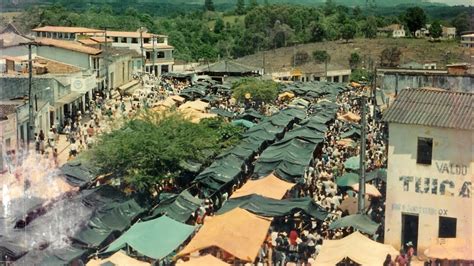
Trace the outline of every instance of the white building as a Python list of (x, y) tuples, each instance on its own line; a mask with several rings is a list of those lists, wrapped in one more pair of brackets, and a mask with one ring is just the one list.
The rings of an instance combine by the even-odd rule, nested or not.
[(448, 27), (442, 26), (442, 34), (443, 38), (448, 39), (454, 39), (456, 36), (456, 28), (454, 27)]
[(172, 72), (174, 63), (173, 54), (174, 47), (168, 44), (168, 36), (164, 35), (160, 35), (137, 31), (138, 32), (112, 31), (107, 31), (106, 33), (107, 37), (112, 39), (112, 46), (126, 48), (134, 50), (141, 54), (145, 61), (145, 72), (154, 74), (159, 77), (163, 73)]
[(461, 45), (464, 47), (470, 48), (474, 48), (474, 33), (469, 33), (471, 34), (467, 34), (461, 35)]
[(382, 36), (386, 36), (394, 38), (401, 38), (406, 37), (406, 33), (404, 29), (404, 26), (400, 24), (392, 24), (382, 28), (378, 28), (378, 34)]
[(386, 112), (383, 119), (389, 124), (389, 135), (387, 193), (385, 220), (385, 242), (399, 248), (412, 241), (419, 255), (434, 242), (442, 238), (461, 238), (471, 242), (474, 231), (472, 218), (474, 211), (473, 199), (471, 191), (472, 187), (474, 163), (473, 142), (474, 126), (472, 122), (472, 104), (474, 100), (474, 94), (426, 89), (407, 89), (401, 91), (393, 104)]

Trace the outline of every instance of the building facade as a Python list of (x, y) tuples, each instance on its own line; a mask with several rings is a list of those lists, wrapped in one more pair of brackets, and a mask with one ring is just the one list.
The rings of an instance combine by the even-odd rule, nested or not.
[(472, 151), (474, 127), (471, 122), (474, 94), (423, 89), (401, 90), (396, 100), (384, 115), (384, 119), (389, 125), (389, 137), (386, 210), (385, 217), (385, 243), (390, 244), (397, 248), (405, 247), (408, 242), (412, 243), (420, 255), (432, 244), (442, 238), (463, 238), (469, 241), (474, 233), (472, 217), (474, 212), (473, 198), (471, 193), (473, 177), (474, 155)]
[(469, 33), (471, 34), (467, 34), (461, 35), (461, 45), (464, 47), (470, 48), (474, 48), (474, 33)]

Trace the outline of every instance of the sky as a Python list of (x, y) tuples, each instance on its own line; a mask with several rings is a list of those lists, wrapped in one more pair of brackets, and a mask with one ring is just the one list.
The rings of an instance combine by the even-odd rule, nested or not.
[(469, 5), (473, 6), (474, 4), (474, 0), (431, 0), (431, 2), (435, 2), (444, 3), (450, 5), (464, 5), (469, 6)]

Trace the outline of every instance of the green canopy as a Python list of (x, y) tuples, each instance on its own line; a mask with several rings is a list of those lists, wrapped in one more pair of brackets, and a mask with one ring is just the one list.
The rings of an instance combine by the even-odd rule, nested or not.
[(336, 178), (336, 184), (341, 187), (348, 187), (358, 183), (359, 181), (359, 175), (355, 173), (346, 172), (345, 174)]
[(360, 158), (359, 156), (355, 156), (347, 159), (344, 163), (344, 165), (346, 169), (356, 170), (360, 169)]
[(381, 169), (376, 169), (365, 174), (365, 182), (370, 181), (375, 179), (379, 179), (386, 182), (387, 180), (387, 172), (385, 168), (379, 168)]
[(320, 143), (322, 142), (324, 138), (324, 134), (308, 127), (301, 127), (290, 131), (289, 132), (285, 134), (283, 141), (289, 140), (294, 138), (298, 138), (303, 139), (310, 142), (316, 143)]
[(161, 216), (161, 217), (148, 221), (134, 224), (132, 227), (116, 240), (112, 242), (105, 252), (107, 253), (114, 252), (127, 246), (127, 245), (131, 247), (139, 253), (153, 259), (162, 259), (178, 248), (183, 242), (185, 242), (194, 231), (196, 227), (181, 223), (176, 221), (166, 216)]
[(217, 158), (222, 158), (227, 156), (231, 154), (237, 156), (242, 159), (244, 160), (248, 160), (255, 152), (254, 150), (247, 147), (239, 144), (239, 145), (233, 147), (227, 150), (220, 154)]
[(61, 173), (66, 176), (66, 181), (73, 186), (82, 186), (86, 184), (96, 177), (99, 172), (98, 168), (94, 167), (92, 163), (84, 159), (77, 158), (63, 165), (60, 169)]
[(152, 212), (150, 216), (143, 219), (146, 220), (150, 220), (162, 215), (166, 215), (177, 221), (182, 222), (186, 222), (189, 218), (200, 206), (203, 201), (192, 196), (186, 189), (179, 194), (174, 194), (170, 195), (167, 199), (162, 200), (158, 205)]
[(238, 120), (234, 120), (230, 123), (233, 125), (238, 126), (243, 126), (247, 128), (250, 128), (254, 126), (255, 124), (253, 122), (243, 119), (236, 119)]
[(179, 166), (185, 170), (190, 172), (193, 173), (198, 173), (202, 166), (202, 164), (196, 162), (188, 161), (184, 161), (184, 160), (179, 162)]
[(294, 117), (300, 120), (305, 118), (306, 116), (306, 111), (302, 109), (294, 108), (286, 108), (279, 112), (288, 115), (292, 117)]
[(243, 113), (238, 116), (238, 118), (242, 119), (251, 120), (249, 121), (261, 120), (264, 116), (259, 113), (259, 112), (254, 109), (250, 108), (251, 109), (248, 109)]
[(232, 112), (228, 111), (224, 109), (216, 108), (214, 108), (210, 110), (210, 113), (212, 113), (216, 114), (220, 116), (231, 118), (232, 118), (236, 115)]
[(301, 211), (314, 218), (322, 221), (326, 218), (328, 214), (325, 209), (318, 205), (309, 197), (287, 199), (281, 200), (270, 198), (255, 194), (229, 199), (220, 209), (217, 214), (222, 214), (237, 208), (241, 208), (260, 216), (269, 217), (286, 216)]
[(360, 129), (353, 127), (348, 131), (341, 134), (341, 137), (342, 139), (347, 138), (360, 138), (361, 134)]
[(121, 232), (131, 225), (132, 221), (139, 215), (145, 211), (133, 199), (121, 203), (113, 202), (108, 204), (101, 208), (99, 208), (89, 221), (85, 229), (77, 233), (74, 237), (75, 240), (87, 245), (89, 247), (100, 247), (112, 234)]
[(366, 233), (370, 235), (374, 235), (378, 229), (379, 225), (370, 219), (371, 218), (366, 215), (362, 214), (353, 214), (355, 215), (351, 215), (343, 217), (333, 222), (329, 225), (329, 229), (334, 229), (347, 227), (351, 227), (364, 233)]

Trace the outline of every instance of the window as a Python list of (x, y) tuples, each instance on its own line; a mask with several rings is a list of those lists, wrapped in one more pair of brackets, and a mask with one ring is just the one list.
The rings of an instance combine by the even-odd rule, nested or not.
[(165, 58), (165, 53), (162, 51), (158, 52), (157, 53), (157, 58)]
[(121, 39), (121, 43), (127, 43), (127, 38), (123, 37)]
[(117, 43), (118, 41), (118, 37), (113, 37), (113, 42)]
[(150, 52), (146, 52), (146, 59), (149, 60), (151, 59), (151, 53)]
[(445, 217), (440, 216), (439, 219), (439, 230), (438, 237), (441, 238), (456, 238), (456, 232), (457, 218)]
[(419, 136), (418, 140), (417, 151), (417, 163), (420, 164), (424, 164), (431, 165), (432, 161), (432, 146), (433, 142), (432, 138), (420, 138)]
[(149, 42), (150, 44), (150, 38), (144, 38), (144, 43), (148, 44)]
[(132, 43), (138, 43), (138, 39), (136, 38), (132, 38)]

